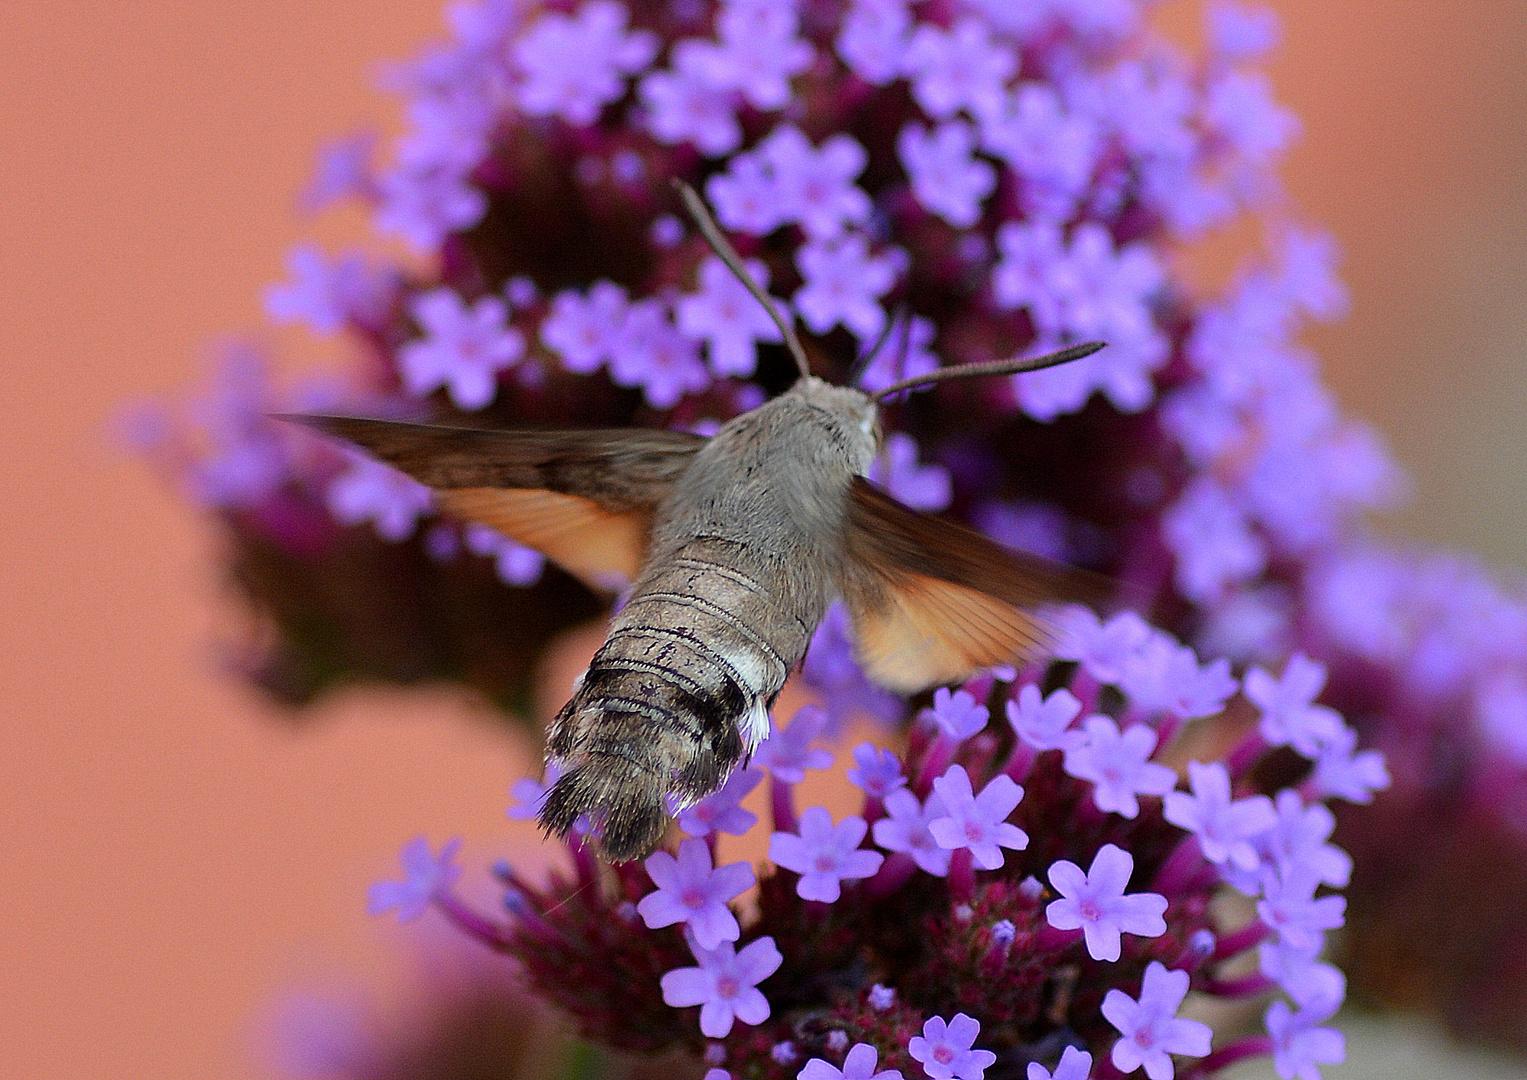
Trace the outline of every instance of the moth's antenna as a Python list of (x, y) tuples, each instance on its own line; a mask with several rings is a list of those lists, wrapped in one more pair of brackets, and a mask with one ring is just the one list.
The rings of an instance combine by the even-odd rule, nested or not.
[(735, 250), (723, 235), (702, 198), (689, 184), (676, 178), (672, 181), (685, 204), (686, 208), (705, 238), (717, 255), (762, 306), (779, 329), (802, 377), (811, 376), (807, 359), (791, 324), (781, 317), (772, 301), (747, 271)]
[(901, 353), (900, 364), (904, 364), (906, 351), (909, 346), (911, 313), (905, 302), (902, 302), (891, 319), (886, 324), (873, 344), (856, 359), (850, 371), (846, 386), (856, 386), (881, 349), (885, 347), (899, 323), (905, 323), (900, 349)]
[(929, 373), (901, 380), (874, 393), (871, 399), (878, 402), (896, 393), (947, 379), (982, 376), (1004, 375), (1045, 369), (1086, 357), (1105, 347), (1105, 342), (1088, 342), (1034, 358), (968, 364), (938, 369)]

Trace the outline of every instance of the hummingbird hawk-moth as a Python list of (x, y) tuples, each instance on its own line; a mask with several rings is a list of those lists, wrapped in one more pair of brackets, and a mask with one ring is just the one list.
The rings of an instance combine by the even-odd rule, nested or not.
[(963, 680), (979, 670), (1039, 654), (1047, 642), (1046, 605), (1100, 598), (1095, 576), (1008, 550), (963, 525), (908, 508), (865, 480), (880, 443), (879, 402), (892, 394), (944, 378), (1030, 370), (1076, 359), (1103, 347), (1093, 342), (1034, 360), (946, 367), (870, 394), (813, 377), (792, 328), (747, 274), (694, 192), (681, 193), (710, 243), (777, 321), (801, 375), (784, 393), (724, 423), (713, 437), (659, 429), (541, 431), (472, 429), (357, 417), (305, 415), (286, 417), (348, 441), (434, 489), (440, 507), (455, 516), (487, 524), (598, 588), (618, 577), (631, 582), (629, 597), (573, 694), (550, 726), (546, 760), (562, 769), (539, 814), (544, 829), (564, 836), (582, 814), (598, 825), (605, 855), (616, 862), (644, 856), (666, 832), (669, 795), (685, 806), (715, 791), (769, 732), (768, 711), (834, 599), (842, 598), (851, 617), (859, 664), (875, 682), (902, 694)]

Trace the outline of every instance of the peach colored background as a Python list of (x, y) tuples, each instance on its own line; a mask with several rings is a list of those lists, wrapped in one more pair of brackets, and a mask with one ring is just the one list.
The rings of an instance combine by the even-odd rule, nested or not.
[[(107, 424), (121, 402), (147, 394), (182, 394), (204, 380), (204, 344), (223, 332), (261, 326), (260, 288), (281, 275), (285, 247), (312, 234), (333, 246), (362, 229), (343, 215), (312, 228), (290, 211), (316, 143), (361, 121), (388, 121), (392, 103), (371, 89), (378, 61), (405, 56), (439, 29), (435, 2), (354, 0), (88, 4), (13, 0), (1, 6), (0, 298), (5, 455), (0, 460), (0, 681), (6, 700), (0, 759), (0, 1076), (30, 1079), (87, 1076), (209, 1078), (269, 1076), (250, 1046), (259, 1020), (286, 986), (397, 985), (404, 934), (361, 915), (365, 884), (391, 869), (398, 844), (416, 832), (463, 835), (472, 872), (519, 837), (502, 818), (506, 785), (527, 768), (490, 735), (471, 704), (446, 694), (352, 694), (324, 706), (325, 722), (297, 732), (217, 671), (216, 632), (233, 618), (214, 573), (215, 540), (186, 505), (107, 444)], [(1296, 199), (1341, 238), (1355, 302), (1351, 319), (1314, 337), (1345, 405), (1383, 425), (1418, 479), (1419, 497), (1400, 525), (1527, 569), (1522, 421), (1527, 411), (1527, 4), (1493, 0), (1441, 7), (1412, 0), (1283, 0), (1287, 36), (1273, 77), (1307, 129), (1288, 174)], [(312, 366), (324, 353), (300, 335), (276, 337), (295, 367)], [(1168, 22), (1191, 22), (1193, 7), (1176, 0)]]

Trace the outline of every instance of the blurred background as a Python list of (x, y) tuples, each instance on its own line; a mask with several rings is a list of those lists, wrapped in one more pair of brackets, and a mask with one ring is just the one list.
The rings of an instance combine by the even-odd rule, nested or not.
[[(112, 420), (128, 402), (203, 386), (209, 345), (232, 331), (266, 333), (289, 376), (336, 360), (308, 336), (263, 330), (262, 287), (282, 277), (285, 249), (304, 238), (331, 249), (366, 239), (360, 215), (303, 220), (293, 206), (319, 143), (365, 124), (388, 132), (395, 108), (374, 85), (385, 60), (404, 58), (441, 32), (436, 0), (97, 4), (12, 1), (0, 7), (2, 157), (0, 161), (0, 355), (6, 363), (0, 525), (0, 680), (8, 699), (0, 743), (0, 905), (9, 927), (0, 967), (0, 1076), (44, 1080), (109, 1072), (117, 1077), (250, 1078), (278, 1075), (263, 1052), (270, 1017), (291, 991), (371, 995), (383, 1010), (408, 997), (410, 933), (363, 915), (365, 886), (392, 870), (399, 845), (414, 834), (465, 837), (464, 865), (476, 868), (533, 833), (503, 817), (507, 786), (535, 765), (509, 749), (478, 703), (446, 692), (349, 692), (320, 704), (326, 722), (298, 728), (222, 672), (232, 660), (218, 650), (241, 617), (219, 577), (209, 523), (112, 441)], [(1380, 426), (1416, 482), (1411, 505), (1382, 524), (1385, 531), (1474, 551), (1506, 569), (1527, 570), (1527, 378), (1527, 7), (1518, 0), (1474, 0), (1440, 9), (1411, 0), (1275, 0), (1285, 35), (1270, 67), (1279, 96), (1305, 126), (1284, 175), (1298, 206), (1340, 241), (1353, 312), (1310, 338), (1345, 409)], [(1419, 1025), (1387, 1020), (1355, 1033), (1349, 1063), (1328, 1076), (1527, 1075), (1523, 1066), (1450, 1048)], [(1214, 244), (1196, 272), (1211, 281), (1248, 238), (1229, 236)], [(1195, 32), (1197, 4), (1167, 0), (1161, 18), (1172, 32)]]

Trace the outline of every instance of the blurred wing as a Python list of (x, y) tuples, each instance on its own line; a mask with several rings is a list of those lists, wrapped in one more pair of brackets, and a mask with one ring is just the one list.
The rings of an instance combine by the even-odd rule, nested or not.
[(356, 444), (374, 456), (434, 489), (440, 506), (456, 516), (484, 523), (518, 542), (533, 547), (591, 585), (609, 589), (613, 577), (634, 580), (644, 558), (654, 512), (706, 439), (686, 433), (646, 429), (565, 431), (482, 430), (364, 418), (315, 415), (287, 415), (282, 417)]
[(1073, 602), (1097, 605), (1109, 596), (1109, 583), (1098, 576), (1006, 549), (970, 528), (908, 508), (860, 478), (851, 489), (845, 536), (844, 580), (840, 584), (854, 625), (859, 663), (873, 680), (901, 694), (964, 680), (979, 670), (999, 664), (1018, 664), (1048, 649), (1051, 630), (1042, 608)]

